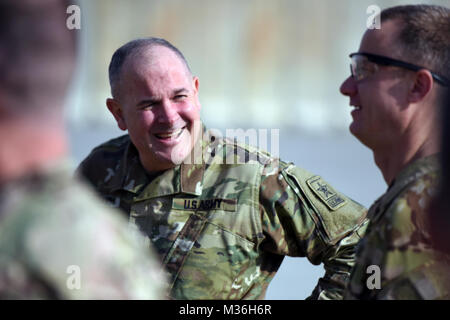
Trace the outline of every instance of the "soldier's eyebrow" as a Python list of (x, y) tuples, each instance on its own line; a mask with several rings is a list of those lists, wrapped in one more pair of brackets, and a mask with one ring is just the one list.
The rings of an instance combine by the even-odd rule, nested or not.
[(150, 98), (142, 100), (135, 105), (138, 107), (140, 107), (148, 105), (152, 105), (157, 103), (162, 100), (159, 98), (154, 97), (150, 97)]
[(175, 96), (181, 93), (188, 93), (189, 91), (188, 89), (184, 88), (178, 88), (180, 89), (175, 89), (173, 92), (173, 96)]
[[(149, 98), (142, 100), (136, 104), (137, 107), (141, 107), (149, 105), (152, 105), (160, 102), (162, 99), (158, 97), (149, 97)], [(179, 88), (174, 90), (173, 89), (172, 96), (176, 96), (183, 93), (189, 93), (189, 90), (186, 88)]]

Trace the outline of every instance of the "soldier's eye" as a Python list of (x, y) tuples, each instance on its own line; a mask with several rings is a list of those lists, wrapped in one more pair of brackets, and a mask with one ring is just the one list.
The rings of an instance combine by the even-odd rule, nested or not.
[(145, 103), (140, 106), (140, 109), (145, 110), (146, 110), (150, 109), (154, 107), (159, 103), (155, 101), (156, 102), (149, 102)]
[(187, 98), (187, 95), (183, 94), (181, 95), (177, 95), (173, 98), (178, 101), (181, 100), (185, 100), (183, 99)]

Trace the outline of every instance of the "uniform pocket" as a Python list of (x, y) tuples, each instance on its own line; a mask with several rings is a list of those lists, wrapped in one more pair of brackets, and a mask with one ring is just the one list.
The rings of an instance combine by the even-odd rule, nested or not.
[(254, 250), (255, 244), (228, 230), (209, 221), (205, 220), (201, 231), (194, 242), (180, 270), (177, 278), (172, 289), (172, 293), (175, 298), (180, 299), (186, 298), (193, 299), (230, 299), (238, 288), (233, 286), (234, 282), (242, 272), (248, 269), (248, 267), (257, 256)]
[(147, 240), (149, 245), (151, 245), (155, 248), (162, 260), (166, 257), (169, 251), (172, 247), (179, 234), (183, 229), (190, 216), (190, 212), (175, 210), (171, 210), (171, 203), (170, 199), (154, 199), (151, 201), (144, 201), (133, 204), (130, 211), (130, 225), (139, 230)]

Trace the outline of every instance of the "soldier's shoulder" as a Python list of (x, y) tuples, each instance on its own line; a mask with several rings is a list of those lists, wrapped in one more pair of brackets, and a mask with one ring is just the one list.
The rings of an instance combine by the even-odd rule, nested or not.
[(130, 143), (130, 139), (128, 134), (115, 138), (103, 143), (92, 149), (88, 156), (82, 161), (77, 169), (77, 172), (86, 178), (90, 179), (98, 174), (98, 168), (110, 167), (114, 168), (123, 155), (126, 151)]
[(404, 260), (409, 262), (403, 264), (402, 268), (410, 268), (409, 263), (423, 257), (427, 260), (432, 249), (430, 247), (430, 224), (429, 207), (436, 192), (438, 175), (434, 172), (431, 172), (419, 177), (405, 187), (392, 201), (382, 213), (374, 226), (380, 240), (389, 248), (386, 253), (393, 252), (398, 255), (400, 250), (405, 257), (415, 257)]
[(439, 176), (437, 172), (430, 172), (423, 175), (419, 178), (415, 180), (399, 193), (387, 210), (386, 217), (391, 228), (396, 226), (403, 230), (405, 225), (414, 223), (420, 229), (425, 231), (429, 226), (428, 209), (434, 196), (436, 195), (439, 181)]
[(234, 155), (236, 161), (241, 164), (243, 163), (256, 164), (263, 166), (265, 166), (276, 163), (280, 161), (277, 155), (272, 154), (265, 150), (256, 146), (240, 141), (236, 139), (232, 139), (227, 137), (220, 137), (219, 143), (225, 150), (224, 154), (227, 158)]
[[(20, 271), (27, 275), (28, 270), (40, 270), (39, 274), (45, 279), (49, 279), (53, 291), (65, 298), (85, 299), (102, 297), (102, 293), (94, 288), (89, 281), (95, 279), (95, 273), (99, 270), (106, 271), (103, 280), (112, 290), (108, 297), (114, 298), (139, 297), (142, 293), (144, 298), (161, 297), (160, 285), (156, 280), (158, 269), (153, 256), (136, 242), (127, 227), (127, 221), (119, 212), (109, 207), (97, 197), (81, 182), (74, 179), (68, 173), (52, 175), (40, 182), (25, 186), (24, 191), (7, 207), (10, 212), (0, 226), (0, 259), (4, 265), (14, 262), (15, 257), (20, 257), (24, 269)], [(69, 291), (66, 286), (68, 268), (74, 265), (83, 270), (87, 290)], [(128, 285), (137, 286), (127, 268), (134, 268), (134, 277), (141, 278), (143, 284), (151, 278), (155, 281), (155, 291), (139, 284), (136, 293), (124, 287)], [(132, 259), (137, 265), (128, 266)], [(25, 292), (18, 292), (22, 297), (28, 294)], [(0, 280), (0, 296), (2, 288)]]
[(440, 169), (435, 163), (434, 158), (428, 158), (426, 159), (421, 159), (412, 164), (408, 169), (407, 173), (400, 177), (381, 199), (388, 203), (392, 201), (390, 208), (391, 210), (402, 211), (412, 209), (416, 209), (420, 211), (424, 211), (426, 205), (435, 194), (439, 183), (440, 175)]
[(88, 159), (103, 157), (106, 158), (113, 158), (124, 153), (130, 141), (129, 135), (126, 134), (107, 141), (93, 148), (87, 158)]
[[(68, 167), (52, 169), (34, 176), (32, 176), (14, 185), (9, 192), (10, 201), (5, 207), (15, 213), (10, 215), (16, 217), (24, 216), (27, 221), (31, 224), (38, 221), (34, 221), (34, 216), (39, 216), (39, 221), (47, 219), (61, 218), (66, 217), (65, 213), (78, 212), (73, 218), (80, 217), (92, 211), (80, 209), (94, 208), (100, 210), (107, 208), (92, 192), (85, 183), (72, 176)], [(19, 223), (20, 226), (26, 227), (28, 224)], [(37, 213), (27, 217), (31, 211)]]
[[(31, 178), (14, 185), (9, 194), (9, 198), (5, 206), (5, 212), (0, 229), (1, 239), (0, 251), (8, 253), (12, 256), (22, 254), (32, 262), (40, 262), (40, 254), (46, 254), (41, 250), (33, 250), (28, 248), (35, 245), (39, 247), (44, 239), (53, 239), (57, 241), (48, 241), (51, 245), (59, 246), (62, 239), (61, 226), (71, 226), (63, 232), (70, 234), (76, 224), (87, 219), (96, 219), (98, 213), (109, 210), (76, 179), (72, 179), (69, 172), (59, 170)], [(24, 252), (15, 252), (22, 249)]]

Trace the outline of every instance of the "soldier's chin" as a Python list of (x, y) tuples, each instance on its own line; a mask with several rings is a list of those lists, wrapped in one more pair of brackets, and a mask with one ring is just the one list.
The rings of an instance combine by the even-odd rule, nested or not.
[(359, 137), (361, 129), (358, 123), (354, 121), (350, 124), (349, 129), (350, 133), (356, 137), (357, 138)]
[(369, 148), (372, 149), (371, 139), (373, 136), (365, 132), (362, 128), (355, 125), (353, 126), (354, 127), (350, 126), (350, 131), (353, 136), (357, 139), (364, 145)]
[(189, 155), (192, 148), (191, 147), (191, 143), (188, 139), (188, 141), (183, 142), (176, 145), (172, 150), (171, 154), (170, 159), (173, 164), (178, 165), (182, 163)]

